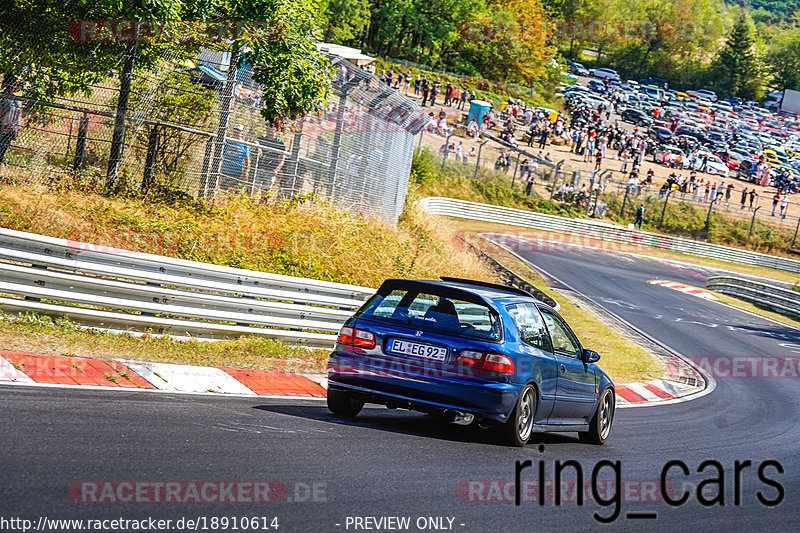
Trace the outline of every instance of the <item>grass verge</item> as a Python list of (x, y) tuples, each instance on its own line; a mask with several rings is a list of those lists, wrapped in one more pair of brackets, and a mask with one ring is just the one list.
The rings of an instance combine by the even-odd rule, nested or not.
[(257, 368), (269, 370), (314, 373), (324, 372), (329, 350), (305, 348), (283, 344), (279, 341), (256, 337), (242, 337), (235, 340), (210, 342), (198, 341), (182, 341), (148, 335), (136, 336), (125, 334), (114, 334), (82, 329), (77, 324), (62, 318), (56, 319), (36, 314), (31, 313), (19, 316), (3, 315), (0, 321), (0, 346), (4, 350), (49, 355), (74, 356), (107, 359), (117, 358), (144, 361), (205, 366), (229, 366), (237, 368)]

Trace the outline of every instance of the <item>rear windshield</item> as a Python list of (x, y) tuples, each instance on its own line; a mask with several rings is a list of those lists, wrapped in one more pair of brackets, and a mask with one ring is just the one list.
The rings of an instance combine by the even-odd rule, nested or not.
[(369, 300), (355, 316), (404, 326), (416, 329), (433, 331), (487, 341), (496, 341), (500, 340), (501, 324), (496, 311), (490, 308), (478, 297), (441, 287), (426, 286), (383, 289)]

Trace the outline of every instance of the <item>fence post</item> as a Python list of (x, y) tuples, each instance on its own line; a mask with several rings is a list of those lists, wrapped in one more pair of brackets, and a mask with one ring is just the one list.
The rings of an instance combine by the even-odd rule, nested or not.
[(209, 174), (214, 143), (214, 137), (209, 137), (207, 141), (204, 156), (203, 165), (201, 171), (201, 183), (197, 194), (202, 197), (206, 197), (208, 193), (208, 188)]
[(624, 212), (628, 197), (630, 189), (630, 185), (626, 185), (624, 198), (623, 201), (621, 208), (620, 214), (620, 218), (624, 218)]
[(488, 138), (487, 140), (484, 140), (480, 145), (479, 143), (479, 148), (477, 153), (476, 162), (474, 173), (474, 179), (477, 180), (478, 170), (480, 165), (482, 149), (485, 144), (489, 142)]
[(549, 200), (552, 201), (556, 187), (559, 177), (560, 172), (565, 160), (561, 160), (556, 166), (555, 168), (552, 186), (551, 188), (551, 192)]
[(79, 176), (85, 160), (85, 152), (88, 127), (88, 117), (87, 113), (83, 113), (79, 123), (75, 151), (75, 156), (73, 162), (73, 171), (78, 171)]
[(71, 145), (72, 136), (73, 136), (74, 121), (74, 117), (70, 114), (70, 127), (68, 137), (68, 142), (67, 147), (65, 153), (65, 158), (64, 167), (66, 171), (69, 166), (69, 153)]
[(513, 191), (514, 187), (515, 181), (519, 166), (520, 156), (521, 158), (521, 152), (518, 151), (518, 155), (516, 159), (516, 162), (514, 170), (512, 177), (511, 188)]
[(443, 154), (443, 158), (440, 170), (444, 171), (445, 164), (447, 159), (449, 155), (449, 141), (453, 134), (454, 133), (450, 133), (450, 134), (446, 136), (445, 144), (445, 148)]
[(797, 238), (798, 230), (800, 230), (800, 216), (798, 216), (798, 220), (797, 224), (792, 241), (790, 248), (794, 248), (795, 247), (795, 243)]
[(142, 192), (146, 192), (153, 184), (153, 170), (155, 165), (155, 161), (157, 153), (159, 132), (158, 126), (154, 125), (151, 128), (148, 139), (148, 145), (144, 171), (141, 187)]
[(109, 191), (115, 185), (119, 168), (123, 153), (125, 132), (125, 122), (136, 55), (136, 43), (134, 42), (126, 48), (122, 71), (120, 73), (120, 84), (119, 95), (115, 114), (111, 148), (109, 157), (106, 180), (106, 187)]
[(707, 214), (707, 218), (706, 218), (704, 230), (706, 234), (706, 238), (708, 235), (710, 223), (710, 219), (711, 213), (713, 209), (714, 204), (722, 197), (718, 196), (714, 198), (714, 200), (710, 202), (709, 209)]
[(219, 121), (216, 134), (214, 138), (214, 146), (212, 162), (209, 174), (205, 189), (205, 194), (215, 194), (219, 181), (221, 172), (224, 146), (227, 133), (233, 98), (233, 89), (236, 83), (237, 65), (240, 51), (238, 45), (233, 44), (231, 49), (231, 53), (227, 76), (220, 98), (221, 105), (220, 106)]
[[(758, 206), (753, 210), (753, 214), (751, 220), (751, 224), (749, 230), (748, 239), (752, 237), (752, 233), (753, 233), (755, 219), (757, 211), (762, 207)], [(793, 242), (794, 244), (794, 239)]]
[(666, 194), (665, 199), (665, 201), (663, 206), (659, 224), (659, 227), (663, 227), (663, 222), (665, 217), (665, 213), (667, 206), (668, 201), (670, 196), (673, 191), (671, 188)]

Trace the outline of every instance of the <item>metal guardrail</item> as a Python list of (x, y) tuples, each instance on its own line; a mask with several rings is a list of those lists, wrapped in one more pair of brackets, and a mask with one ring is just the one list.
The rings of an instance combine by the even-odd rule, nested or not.
[(427, 197), (419, 201), (420, 208), (428, 214), (445, 216), (497, 223), (574, 235), (628, 245), (657, 248), (730, 262), (762, 267), (792, 273), (800, 273), (800, 261), (746, 250), (666, 235), (631, 229), (594, 220), (568, 218), (524, 210), (440, 197)]
[(778, 312), (800, 318), (800, 293), (774, 285), (758, 282), (743, 278), (728, 276), (712, 276), (707, 279), (706, 288), (772, 309)]
[(34, 312), (54, 316), (66, 316), (83, 324), (116, 331), (134, 331), (214, 339), (250, 334), (259, 335), (310, 346), (328, 347), (333, 345), (341, 324), (375, 291), (371, 288), (258, 272), (105, 247), (0, 228), (0, 308), (7, 312)]
[[(247, 334), (263, 336), (313, 347), (329, 347), (333, 345), (340, 327), (375, 291), (371, 288), (253, 271), (130, 251), (0, 228), (0, 310), (13, 313), (34, 312), (51, 316), (66, 316), (84, 325), (116, 332), (137, 332), (206, 339), (223, 339)], [(549, 297), (501, 265), (510, 285), (524, 288), (546, 303), (557, 306)]]

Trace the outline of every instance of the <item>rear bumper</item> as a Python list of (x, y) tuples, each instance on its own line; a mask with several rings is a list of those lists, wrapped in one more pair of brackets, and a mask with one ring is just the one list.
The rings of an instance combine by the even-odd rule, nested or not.
[(329, 359), (327, 372), (329, 388), (349, 390), (363, 396), (366, 401), (384, 404), (393, 403), (423, 412), (446, 410), (455, 410), (498, 422), (505, 422), (513, 410), (524, 385), (520, 384), (499, 382), (463, 375), (448, 371), (405, 364), (394, 364), (385, 360), (361, 356), (354, 357), (347, 354), (333, 353)]

